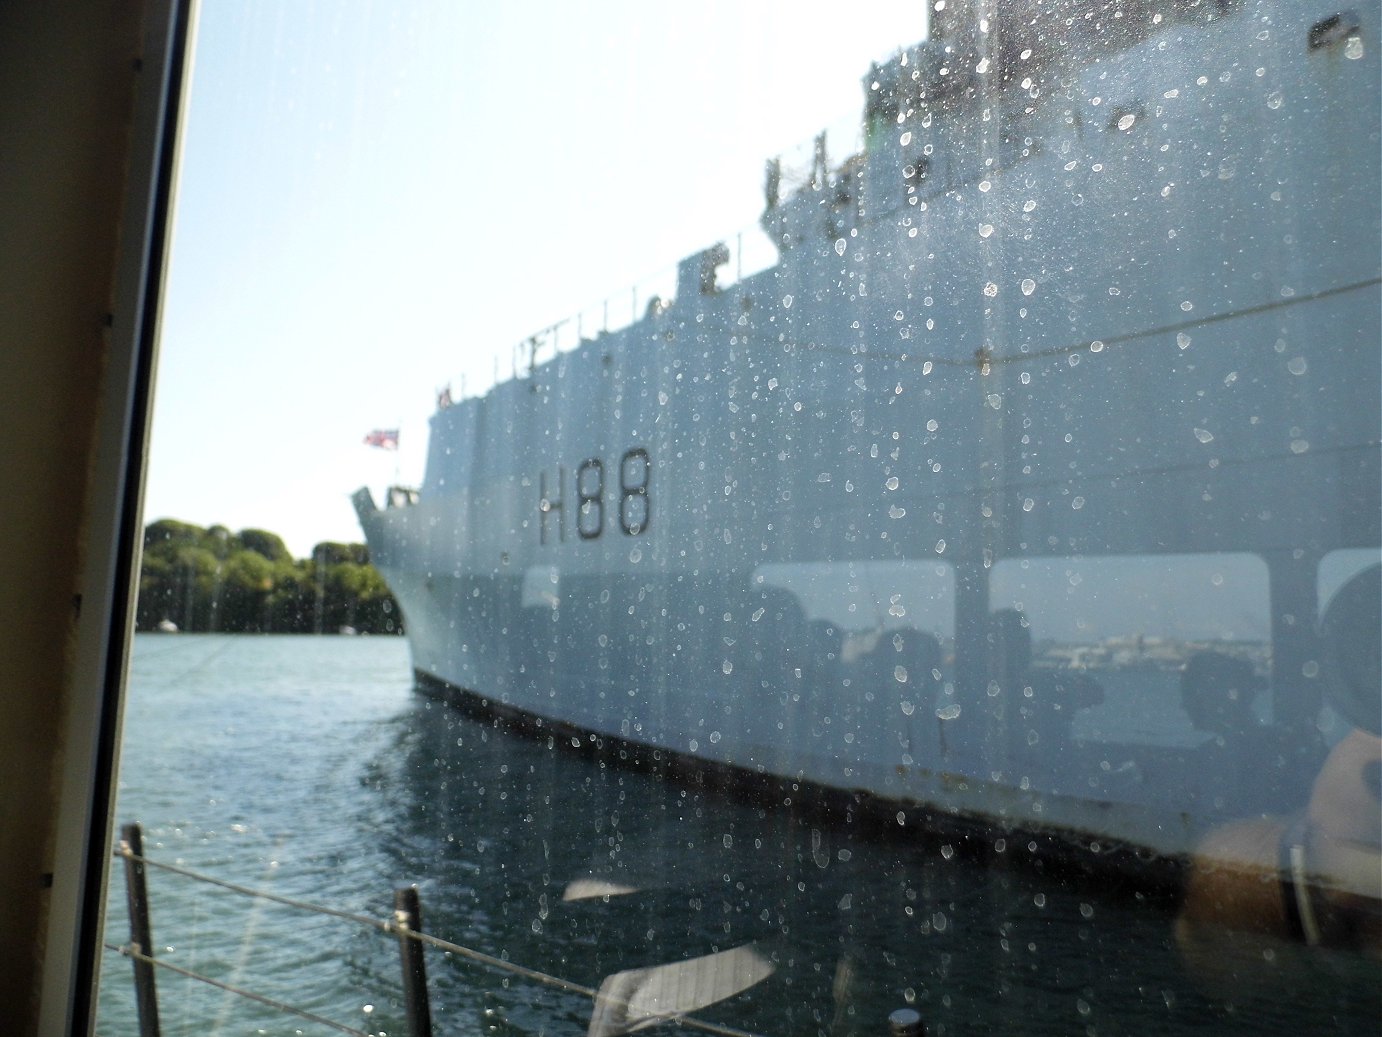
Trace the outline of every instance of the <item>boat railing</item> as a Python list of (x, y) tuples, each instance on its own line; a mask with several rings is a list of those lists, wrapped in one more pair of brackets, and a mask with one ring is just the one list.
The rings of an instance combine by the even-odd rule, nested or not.
[[(125, 944), (104, 943), (104, 949), (129, 959), (133, 966), (140, 1037), (160, 1037), (157, 969), (208, 985), (282, 1014), (355, 1037), (374, 1037), (374, 1004), (363, 1005), (364, 1027), (325, 1016), (293, 1004), (187, 968), (159, 954), (152, 933), (148, 871), (156, 870), (230, 893), (312, 915), (325, 916), (397, 939), (402, 971), (402, 1005), (411, 1037), (431, 1037), (433, 1030), (424, 951), (429, 947), (447, 956), (506, 976), (505, 985), (512, 979), (589, 998), (593, 1004), (591, 1032), (606, 1037), (656, 1023), (727, 1037), (758, 1037), (751, 1032), (699, 1018), (690, 1013), (736, 994), (764, 978), (755, 974), (750, 982), (725, 984), (725, 971), (736, 968), (732, 952), (606, 977), (599, 990), (425, 933), (417, 887), (409, 886), (394, 891), (393, 911), (383, 918), (321, 905), (249, 887), (148, 857), (145, 852), (141, 825), (125, 824), (113, 855), (124, 863), (130, 938)], [(383, 1004), (397, 995), (385, 990)], [(751, 955), (745, 961), (762, 962), (761, 958)], [(698, 995), (687, 1001), (686, 989)]]

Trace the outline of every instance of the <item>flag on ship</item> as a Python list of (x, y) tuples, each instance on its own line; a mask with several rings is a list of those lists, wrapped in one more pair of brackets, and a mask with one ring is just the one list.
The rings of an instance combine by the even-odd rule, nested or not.
[(390, 450), (397, 450), (399, 445), (399, 433), (397, 429), (375, 429), (366, 435), (363, 441), (365, 445)]

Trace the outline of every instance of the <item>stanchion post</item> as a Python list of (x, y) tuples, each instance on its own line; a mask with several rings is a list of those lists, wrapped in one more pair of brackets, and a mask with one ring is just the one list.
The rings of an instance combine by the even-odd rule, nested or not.
[[(121, 829), (122, 855), (124, 859), (131, 944), (134, 951), (150, 958), (154, 957), (150, 921), (141, 826), (137, 823), (127, 823)], [(160, 1033), (154, 964), (132, 956), (136, 994), (140, 1037), (159, 1037)]]
[(402, 967), (406, 1014), (411, 1037), (433, 1037), (424, 956), (424, 945), (409, 934), (423, 932), (419, 896), (416, 887), (409, 886), (395, 890), (394, 911)]
[(925, 1027), (920, 1015), (916, 1010), (909, 1008), (900, 1008), (891, 1013), (888, 1020), (890, 1037), (925, 1037)]

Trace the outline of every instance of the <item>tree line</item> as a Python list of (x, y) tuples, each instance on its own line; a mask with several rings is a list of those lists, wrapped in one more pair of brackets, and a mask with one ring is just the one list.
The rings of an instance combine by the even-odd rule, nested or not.
[(183, 632), (336, 633), (346, 630), (375, 634), (402, 634), (402, 614), (381, 576), (370, 563), (366, 545), (325, 542), (317, 544), (308, 559), (295, 560), (278, 534), (251, 528), (234, 533), (222, 526), (201, 527), (172, 519), (161, 519), (145, 527), (135, 627), (142, 632), (175, 628)]

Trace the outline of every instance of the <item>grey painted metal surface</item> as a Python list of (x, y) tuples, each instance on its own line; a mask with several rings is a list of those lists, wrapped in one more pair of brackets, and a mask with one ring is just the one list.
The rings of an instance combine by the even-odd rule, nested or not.
[(773, 169), (762, 224), (781, 252), (777, 266), (718, 289), (722, 245), (682, 261), (676, 300), (434, 416), (426, 479), (417, 500), (379, 510), (363, 491), (356, 502), (374, 557), (402, 604), (417, 671), (511, 711), (713, 764), (865, 796), (908, 809), (946, 812), (1176, 855), (1223, 818), (1297, 806), (1333, 732), (1316, 622), (1328, 593), (1377, 560), (1379, 548), (1379, 9), (1265, 2), (1011, 5), (982, 30), (967, 5), (952, 5), (937, 34), (865, 77), (867, 150), (833, 164), (826, 156), (793, 192)]

